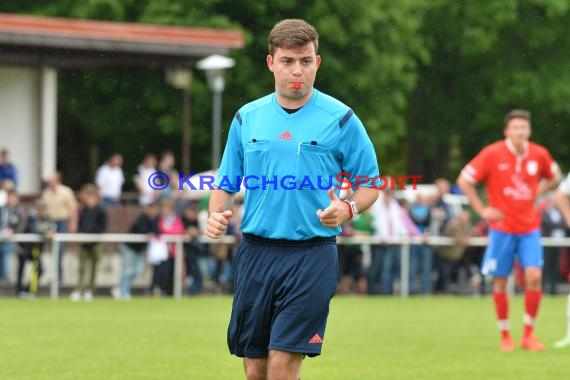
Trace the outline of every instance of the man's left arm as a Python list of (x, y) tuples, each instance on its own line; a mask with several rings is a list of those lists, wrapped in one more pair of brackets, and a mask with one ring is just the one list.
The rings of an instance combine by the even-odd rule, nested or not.
[(565, 221), (567, 226), (570, 227), (570, 203), (568, 199), (568, 195), (561, 190), (563, 189), (558, 189), (555, 194), (554, 199), (554, 203), (559, 209), (563, 215)]
[[(380, 174), (373, 145), (362, 123), (351, 109), (340, 122), (340, 143), (339, 150), (342, 157), (341, 170), (351, 183), (352, 193), (347, 200), (355, 202), (358, 213), (365, 211), (375, 202), (379, 195), (379, 191), (375, 183), (370, 182)], [(353, 216), (351, 205), (347, 202), (340, 200), (334, 192), (334, 188), (330, 188), (328, 192), (331, 203), (325, 210), (316, 210), (322, 224), (328, 227), (336, 227), (348, 220)], [(367, 183), (356, 182), (358, 177), (369, 178)], [(353, 152), (359, 152), (358, 156)]]
[(374, 188), (362, 187), (355, 191), (352, 195), (349, 200), (353, 201), (356, 203), (359, 214), (365, 211), (372, 206), (379, 196), (379, 190)]
[(556, 189), (560, 182), (561, 177), (561, 173), (559, 168), (557, 164), (553, 159), (547, 151), (546, 154), (545, 161), (546, 159), (545, 168), (543, 171), (543, 181), (541, 181), (538, 194), (540, 194)]
[(558, 177), (550, 179), (544, 180), (543, 180), (540, 185), (539, 194), (542, 194), (552, 190), (556, 189), (559, 184), (560, 180), (559, 177)]
[[(334, 192), (334, 186), (328, 192), (331, 203), (325, 210), (317, 210), (317, 215), (319, 217), (322, 224), (327, 227), (336, 227), (341, 225), (346, 221), (352, 218), (351, 207), (347, 202), (338, 198)], [(379, 195), (379, 191), (374, 188), (362, 187), (353, 193), (349, 200), (355, 202), (357, 207), (358, 213), (362, 213), (367, 209), (375, 202)]]

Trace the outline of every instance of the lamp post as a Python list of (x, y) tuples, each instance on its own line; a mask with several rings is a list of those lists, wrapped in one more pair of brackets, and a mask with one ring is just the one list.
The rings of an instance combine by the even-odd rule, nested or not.
[(212, 132), (212, 151), (211, 164), (213, 169), (219, 168), (221, 156), (221, 128), (222, 106), (222, 96), (225, 86), (224, 75), (223, 71), (232, 67), (235, 65), (235, 60), (221, 55), (211, 55), (195, 63), (197, 68), (206, 72), (208, 86), (213, 94)]
[(190, 173), (191, 153), (191, 99), (190, 92), (192, 76), (191, 68), (168, 68), (166, 71), (166, 81), (172, 86), (183, 91), (183, 116), (182, 139), (182, 168), (184, 173)]

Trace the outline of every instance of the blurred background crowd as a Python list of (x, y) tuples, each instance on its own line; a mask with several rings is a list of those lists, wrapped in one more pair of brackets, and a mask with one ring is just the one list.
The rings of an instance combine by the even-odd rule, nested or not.
[[(72, 300), (91, 300), (97, 294), (109, 294), (118, 299), (129, 299), (135, 294), (159, 296), (173, 295), (174, 267), (174, 246), (155, 238), (167, 234), (189, 237), (184, 245), (183, 276), (185, 293), (232, 293), (232, 261), (235, 244), (206, 244), (202, 238), (207, 214), (208, 196), (198, 198), (186, 187), (179, 190), (175, 156), (167, 150), (157, 157), (154, 153), (145, 154), (132, 177), (124, 176), (122, 155), (113, 153), (98, 169), (92, 183), (85, 183), (77, 193), (63, 183), (59, 173), (54, 173), (45, 181), (41, 195), (35, 198), (18, 198), (18, 167), (11, 161), (9, 149), (2, 149), (0, 156), (0, 237), (0, 288), (4, 295), (32, 296), (50, 282), (50, 271), (44, 270), (52, 261), (45, 259), (50, 246), (43, 243), (16, 243), (11, 238), (14, 233), (35, 233), (44, 236), (47, 243), (52, 233), (130, 233), (147, 235), (149, 242), (116, 244), (102, 243), (60, 244), (59, 277), (61, 287), (68, 289)], [(373, 244), (339, 244), (339, 294), (390, 295), (399, 293), (401, 286), (401, 246), (397, 239), (416, 236), (421, 244), (411, 244), (409, 270), (410, 294), (460, 294), (481, 295), (487, 291), (487, 285), (479, 270), (484, 247), (470, 246), (469, 237), (486, 237), (488, 226), (469, 211), (459, 190), (446, 179), (440, 177), (433, 184), (419, 186), (417, 190), (385, 190), (371, 209), (343, 226), (342, 237), (371, 237)], [(569, 280), (570, 256), (566, 248), (545, 247), (545, 292), (556, 294), (561, 283)], [(540, 201), (543, 237), (565, 237), (566, 229), (561, 215), (547, 194)], [(170, 175), (170, 185), (163, 190), (153, 190), (148, 180), (157, 170)], [(239, 239), (242, 199), (238, 196), (228, 234)], [(452, 237), (455, 244), (432, 246), (427, 242), (430, 236)], [(122, 192), (126, 181), (132, 181), (137, 193)], [(520, 274), (514, 278), (520, 284)]]

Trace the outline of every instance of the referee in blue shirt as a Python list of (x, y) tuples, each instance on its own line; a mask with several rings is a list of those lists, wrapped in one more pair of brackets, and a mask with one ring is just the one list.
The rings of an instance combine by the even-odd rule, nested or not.
[[(314, 27), (300, 19), (287, 19), (276, 24), (270, 33), (267, 65), (275, 79), (275, 92), (245, 105), (236, 114), (232, 122), (226, 146), (210, 201), (207, 233), (210, 238), (223, 237), (231, 215), (232, 195), (239, 190), (242, 178), (246, 187), (243, 219), (240, 226), (243, 236), (235, 257), (235, 293), (228, 331), (228, 345), (231, 353), (243, 358), (247, 379), (299, 379), (302, 357), (319, 355), (323, 344), (330, 301), (336, 290), (338, 270), (336, 237), (340, 232), (340, 225), (366, 209), (377, 199), (378, 191), (373, 180), (379, 173), (376, 156), (371, 142), (361, 122), (349, 107), (312, 87), (322, 58), (318, 54), (318, 35)], [(351, 183), (351, 196), (344, 201), (337, 198), (341, 187), (349, 187), (342, 177)]]

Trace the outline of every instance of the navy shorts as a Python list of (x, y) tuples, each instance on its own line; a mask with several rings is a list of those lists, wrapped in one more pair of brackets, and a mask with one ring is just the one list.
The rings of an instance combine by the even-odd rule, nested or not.
[(238, 247), (234, 264), (234, 276), (235, 292), (230, 323), (228, 329), (228, 346), (231, 353), (239, 357), (258, 358), (266, 358), (270, 349), (304, 354), (310, 357), (320, 355), (323, 342), (330, 301), (336, 291), (338, 267), (338, 256), (335, 238), (322, 238), (305, 241), (271, 240), (245, 234)]

